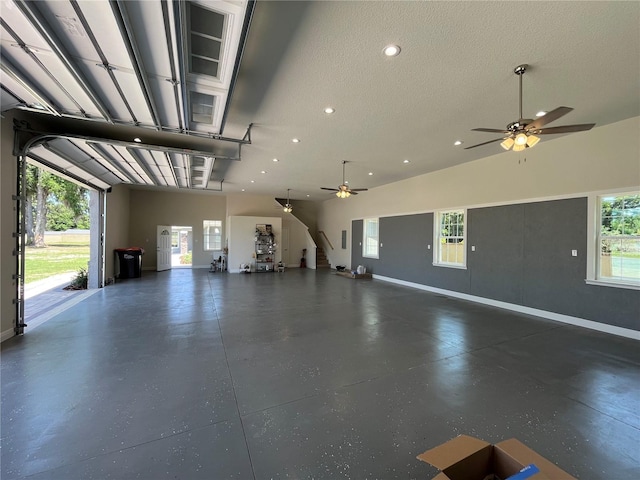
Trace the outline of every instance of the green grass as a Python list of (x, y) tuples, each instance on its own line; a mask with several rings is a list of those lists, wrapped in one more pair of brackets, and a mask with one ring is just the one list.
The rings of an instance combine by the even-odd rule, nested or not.
[(27, 247), (25, 254), (25, 284), (40, 280), (55, 275), (70, 272), (78, 272), (80, 268), (86, 269), (89, 258), (89, 244), (75, 243), (71, 244), (53, 244), (43, 248)]

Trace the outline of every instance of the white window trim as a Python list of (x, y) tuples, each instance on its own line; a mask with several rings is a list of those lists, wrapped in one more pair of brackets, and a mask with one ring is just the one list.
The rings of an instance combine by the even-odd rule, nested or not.
[[(451, 209), (445, 209), (434, 211), (434, 217), (433, 240), (434, 247), (432, 251), (433, 255), (432, 264), (434, 266), (458, 269), (467, 269), (467, 247), (466, 249), (467, 241), (467, 208), (453, 208)], [(463, 221), (463, 228), (464, 232), (463, 237), (463, 242), (465, 246), (463, 253), (463, 264), (456, 263), (439, 262), (441, 245), (440, 242), (441, 216), (444, 213), (453, 212), (457, 212), (462, 211), (464, 216)]]
[[(224, 233), (222, 220), (203, 220), (203, 230), (202, 234), (203, 240), (203, 250), (206, 252), (218, 252), (223, 250), (223, 235)], [(220, 248), (207, 248), (208, 244), (208, 236), (206, 233), (206, 227), (204, 226), (204, 222), (220, 222), (219, 229), (220, 227)], [(208, 228), (214, 228), (213, 226)]]
[(600, 197), (615, 195), (617, 196), (640, 190), (640, 186), (633, 188), (628, 188), (605, 191), (595, 193), (588, 196), (587, 206), (588, 210), (587, 237), (587, 260), (586, 271), (587, 277), (585, 281), (586, 284), (625, 289), (640, 290), (640, 285), (617, 280), (604, 280), (597, 277), (598, 267), (597, 263), (600, 256), (598, 243), (601, 220)]
[[(363, 219), (363, 227), (362, 254), (363, 258), (379, 259), (380, 245), (380, 223), (379, 218), (375, 217)], [(378, 246), (376, 255), (369, 255), (365, 253), (366, 249), (367, 239), (367, 230), (366, 226), (367, 222), (372, 220), (376, 220), (378, 226), (377, 239)]]

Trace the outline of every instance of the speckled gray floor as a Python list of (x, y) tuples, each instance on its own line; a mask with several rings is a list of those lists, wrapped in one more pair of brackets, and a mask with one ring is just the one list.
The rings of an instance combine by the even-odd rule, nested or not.
[(196, 270), (177, 270), (161, 273), (145, 272), (143, 277), (111, 285), (24, 335), (2, 343), (2, 479), (67, 480), (138, 479), (392, 479), (430, 479), (437, 471), (414, 458), (421, 452), (464, 432), (493, 442), (514, 436), (580, 479), (640, 479), (640, 350), (638, 342), (377, 281), (343, 279), (326, 271), (292, 269), (283, 274), (225, 274)]

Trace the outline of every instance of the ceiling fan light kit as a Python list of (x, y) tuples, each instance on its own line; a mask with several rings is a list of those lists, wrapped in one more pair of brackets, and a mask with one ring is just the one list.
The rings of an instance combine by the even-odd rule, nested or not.
[(523, 118), (522, 109), (522, 78), (529, 65), (523, 64), (515, 68), (514, 72), (519, 78), (519, 117), (518, 121), (510, 123), (505, 130), (485, 128), (476, 128), (471, 130), (492, 133), (501, 133), (506, 136), (464, 148), (469, 149), (496, 142), (502, 141), (500, 144), (502, 148), (506, 150), (521, 151), (527, 148), (533, 148), (541, 139), (535, 135), (569, 133), (590, 130), (596, 124), (590, 124), (570, 125), (547, 128), (540, 128), (547, 124), (571, 112), (573, 108), (562, 106), (548, 112), (534, 120)]
[(284, 206), (283, 211), (286, 213), (291, 213), (293, 209), (291, 204), (290, 203), (290, 189), (287, 189), (287, 202)]
[(369, 190), (365, 188), (357, 189), (352, 189), (348, 186), (348, 182), (345, 179), (345, 165), (347, 162), (346, 160), (342, 162), (343, 168), (342, 183), (337, 189), (335, 188), (321, 187), (322, 190), (327, 190), (335, 192), (336, 196), (343, 199), (351, 196), (352, 195), (357, 195), (358, 192), (363, 191)]
[(514, 144), (515, 143), (513, 139), (514, 138), (508, 137), (500, 144), (502, 148), (503, 148), (506, 150), (510, 150)]

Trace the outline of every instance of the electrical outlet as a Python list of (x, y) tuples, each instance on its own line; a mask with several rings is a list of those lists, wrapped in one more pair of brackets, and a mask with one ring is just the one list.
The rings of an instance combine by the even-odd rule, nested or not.
[(476, 249), (476, 247), (475, 246), (471, 246), (471, 251), (475, 251)]
[(427, 246), (428, 250), (432, 249), (431, 248), (431, 245), (430, 244)]
[(578, 251), (574, 249), (574, 250), (571, 251), (571, 255), (574, 257), (577, 257), (578, 253)]

